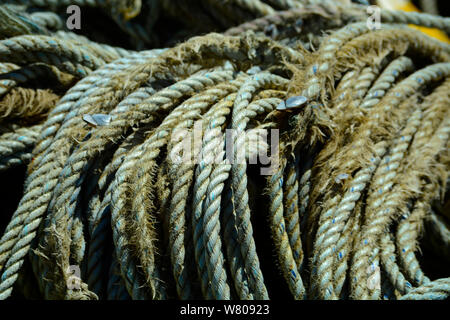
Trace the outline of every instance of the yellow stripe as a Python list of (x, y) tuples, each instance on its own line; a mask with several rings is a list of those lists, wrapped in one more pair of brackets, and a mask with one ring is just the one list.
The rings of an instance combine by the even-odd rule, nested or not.
[[(419, 12), (421, 11), (410, 2), (405, 0), (393, 0), (387, 1), (383, 0), (379, 0), (378, 3), (380, 7), (393, 10), (401, 10), (407, 12)], [(439, 40), (445, 42), (450, 43), (450, 39), (445, 33), (438, 29), (432, 28), (428, 28), (410, 24), (409, 26), (416, 29), (421, 31), (426, 34)]]

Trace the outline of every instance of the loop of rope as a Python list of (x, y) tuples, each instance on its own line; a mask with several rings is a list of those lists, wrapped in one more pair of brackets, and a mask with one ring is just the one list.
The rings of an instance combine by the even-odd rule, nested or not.
[[(271, 299), (280, 285), (295, 299), (446, 299), (450, 294), (448, 278), (436, 279), (423, 263), (422, 246), (449, 262), (448, 178), (450, 46), (406, 25), (414, 24), (450, 33), (450, 19), (428, 14), (381, 10), (381, 27), (373, 31), (367, 24), (366, 6), (342, 2), (281, 0), (194, 1), (191, 8), (185, 1), (109, 1), (81, 0), (69, 3), (95, 8), (114, 18), (110, 21), (131, 38), (124, 48), (65, 30), (60, 13), (69, 1), (19, 0), (0, 7), (0, 63), (0, 173), (28, 164), (23, 195), (0, 240), (0, 299), (16, 295), (49, 299)], [(161, 44), (163, 36), (152, 32), (163, 13), (190, 26), (185, 33), (165, 38), (164, 49), (140, 50)], [(272, 169), (267, 177), (262, 174), (268, 163), (257, 163), (265, 155)], [(273, 284), (272, 273), (278, 271), (280, 283)]]

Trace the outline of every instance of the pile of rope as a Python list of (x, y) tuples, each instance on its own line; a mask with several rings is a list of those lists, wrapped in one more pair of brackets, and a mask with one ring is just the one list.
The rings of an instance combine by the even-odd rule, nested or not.
[[(92, 41), (73, 33), (51, 30), (13, 7), (0, 6), (0, 13), (15, 23), (7, 25), (0, 21), (0, 172), (27, 163), (27, 173), (22, 197), (0, 240), (0, 297), (63, 299), (270, 299), (280, 291), (295, 299), (444, 299), (449, 297), (450, 223), (448, 180), (450, 165), (449, 143), (450, 127), (450, 46), (406, 25), (411, 24), (440, 29), (450, 34), (450, 19), (432, 15), (381, 10), (381, 28), (373, 30), (368, 26), (366, 6), (351, 3), (243, 0), (226, 2), (210, 0), (197, 2), (217, 13), (215, 23), (235, 24), (252, 16), (239, 14), (238, 7), (262, 17), (219, 33), (195, 36), (171, 48), (134, 51)], [(210, 27), (196, 16), (203, 12), (182, 0), (178, 1), (80, 1), (105, 8), (120, 26), (119, 11), (125, 20), (141, 14), (126, 6), (177, 3), (172, 8), (188, 9), (196, 23)], [(444, 264), (444, 271), (426, 275), (420, 251), (423, 246), (434, 252), (438, 264)], [(259, 172), (263, 165), (250, 161), (262, 153), (271, 155), (273, 169), (268, 176)], [(20, 5), (53, 6), (60, 1), (10, 1)], [(262, 139), (262, 133), (276, 129), (280, 139)], [(237, 134), (227, 136), (227, 129), (233, 129)], [(226, 13), (239, 20), (228, 20)], [(292, 10), (274, 12), (272, 8)], [(185, 153), (186, 140), (191, 149)]]
[[(66, 21), (73, 11), (66, 9), (73, 4), (81, 8), (82, 16), (81, 29), (72, 31), (86, 35), (92, 40), (104, 43), (109, 42), (132, 49), (140, 50), (159, 47), (167, 47), (196, 35), (211, 32), (222, 32), (229, 28), (254, 19), (275, 13), (278, 10), (284, 10), (304, 7), (306, 3), (324, 2), (321, 0), (311, 0), (307, 1), (291, 0), (193, 0), (189, 1), (183, 0), (4, 0), (10, 9), (21, 15), (20, 27), (16, 25), (14, 32), (25, 29), (29, 32), (45, 34), (54, 33), (57, 37), (65, 39), (72, 39), (77, 35), (66, 29)], [(339, 0), (333, 2), (350, 3), (350, 0)], [(6, 27), (8, 21), (4, 16), (0, 14), (3, 19)]]

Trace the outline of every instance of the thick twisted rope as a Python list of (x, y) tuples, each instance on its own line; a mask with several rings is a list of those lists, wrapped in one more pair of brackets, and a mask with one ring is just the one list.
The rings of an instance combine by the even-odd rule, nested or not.
[[(170, 49), (135, 52), (62, 30), (57, 18), (49, 12), (24, 13), (23, 8), (36, 7), (57, 10), (67, 3), (50, 0), (8, 1), (25, 5), (2, 10), (12, 22), (23, 14), (24, 23), (6, 31), (0, 45), (3, 114), (0, 141), (0, 166), (4, 171), (20, 163), (29, 163), (23, 196), (0, 241), (0, 298), (11, 297), (16, 282), (24, 296), (39, 295), (48, 299), (194, 299), (267, 299), (278, 294), (267, 272), (279, 271), (280, 283), (294, 299), (442, 299), (448, 297), (447, 278), (437, 280), (422, 267), (421, 244), (448, 246), (448, 227), (439, 205), (445, 201), (448, 176), (448, 87), (450, 47), (404, 25), (413, 24), (450, 31), (448, 18), (381, 10), (381, 30), (371, 30), (366, 23), (366, 7), (326, 1), (241, 0), (224, 3), (213, 0), (198, 1), (190, 7), (185, 1), (167, 2), (78, 1), (77, 5), (103, 8), (138, 48), (161, 40), (151, 33), (161, 12), (167, 13), (200, 30), (219, 30), (256, 16), (261, 18), (226, 32), (233, 37), (215, 33), (189, 39)], [(53, 90), (51, 103), (43, 104), (42, 95), (28, 96), (41, 90), (39, 81), (49, 75), (56, 81), (42, 84)], [(254, 161), (270, 150), (273, 170), (265, 180), (258, 171), (263, 165)], [(278, 129), (280, 140), (268, 142), (261, 130)], [(448, 259), (448, 250), (440, 250), (438, 257)], [(24, 283), (31, 277), (37, 280), (29, 287)], [(79, 266), (81, 273), (74, 278), (73, 268)], [(29, 121), (33, 127), (20, 127)], [(236, 131), (230, 137), (227, 128)], [(20, 101), (36, 101), (27, 105)]]

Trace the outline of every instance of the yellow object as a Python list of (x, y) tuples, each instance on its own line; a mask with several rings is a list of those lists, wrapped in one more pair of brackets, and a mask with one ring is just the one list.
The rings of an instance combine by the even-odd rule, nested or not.
[[(377, 4), (381, 7), (386, 9), (395, 10), (401, 10), (407, 12), (421, 12), (418, 8), (414, 6), (414, 4), (407, 0), (377, 0)], [(449, 37), (443, 32), (438, 29), (422, 27), (414, 25), (408, 25), (411, 27), (419, 30), (432, 37), (444, 42), (450, 43)]]

